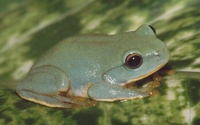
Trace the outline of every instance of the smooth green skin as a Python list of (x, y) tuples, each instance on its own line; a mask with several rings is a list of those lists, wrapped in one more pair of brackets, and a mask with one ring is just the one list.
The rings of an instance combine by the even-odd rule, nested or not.
[[(113, 102), (111, 101), (132, 99), (145, 97), (151, 95), (151, 91), (143, 89), (124, 88), (123, 86), (129, 83), (143, 78), (153, 73), (165, 65), (169, 61), (170, 54), (165, 44), (156, 37), (152, 29), (147, 25), (142, 25), (135, 31), (133, 31), (115, 35), (96, 35), (98, 34), (77, 36), (60, 42), (48, 51), (31, 69), (28, 75), (24, 80), (20, 81), (17, 87), (17, 92), (22, 98), (52, 107), (58, 107), (71, 108), (75, 106), (84, 106), (89, 105), (90, 102), (84, 100), (90, 99), (98, 101), (106, 101)], [(141, 55), (143, 61), (140, 67), (132, 69), (125, 65), (125, 60), (128, 55), (133, 53), (137, 53)]]

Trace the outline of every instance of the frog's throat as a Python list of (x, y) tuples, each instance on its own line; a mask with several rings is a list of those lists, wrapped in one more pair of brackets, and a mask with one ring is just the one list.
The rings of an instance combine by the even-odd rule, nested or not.
[(167, 62), (166, 62), (161, 65), (157, 67), (157, 68), (150, 72), (144, 75), (137, 78), (132, 79), (128, 81), (126, 81), (128, 82), (124, 84), (126, 84), (138, 81), (139, 80), (143, 79), (149, 76), (157, 71), (166, 65)]

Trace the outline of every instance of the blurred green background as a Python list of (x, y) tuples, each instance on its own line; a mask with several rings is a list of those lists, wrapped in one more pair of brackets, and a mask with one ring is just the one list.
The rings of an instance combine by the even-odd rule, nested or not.
[[(199, 8), (200, 0), (189, 0), (179, 1), (173, 0), (163, 1), (155, 1), (145, 0), (141, 1), (131, 0), (43, 0), (1, 0), (0, 3), (0, 124), (13, 125), (47, 125), (45, 124), (58, 125), (162, 125), (200, 125), (200, 73), (200, 12)], [(76, 35), (93, 33), (114, 34), (134, 30), (141, 24), (148, 24), (153, 26), (157, 31), (157, 36), (166, 43), (171, 53), (171, 58), (168, 64), (171, 67), (179, 71), (184, 71), (184, 73), (178, 73), (174, 76), (167, 76), (161, 83), (160, 90), (160, 96), (123, 102), (107, 103), (100, 102), (96, 107), (86, 107), (78, 110), (74, 109), (66, 109), (50, 108), (21, 99), (15, 92), (15, 87), (18, 81), (26, 76), (30, 68), (39, 57), (51, 47), (62, 39)]]

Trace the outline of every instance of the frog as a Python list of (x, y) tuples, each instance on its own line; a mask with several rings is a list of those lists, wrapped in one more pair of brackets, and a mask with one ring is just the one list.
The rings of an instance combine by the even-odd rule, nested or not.
[(16, 91), (19, 95), (21, 97), (25, 99), (45, 106), (63, 108), (70, 108), (87, 106), (96, 105), (96, 102), (109, 102), (122, 101), (136, 99), (140, 99), (146, 97), (151, 96), (154, 91), (150, 85), (142, 88), (132, 87), (124, 87), (127, 85), (147, 77), (159, 70), (169, 61), (170, 53), (165, 43), (156, 37), (156, 31), (152, 26), (145, 24), (141, 24), (136, 30), (112, 35), (102, 34), (88, 34), (70, 37), (60, 41), (41, 56), (31, 68), (27, 76), (17, 84)]

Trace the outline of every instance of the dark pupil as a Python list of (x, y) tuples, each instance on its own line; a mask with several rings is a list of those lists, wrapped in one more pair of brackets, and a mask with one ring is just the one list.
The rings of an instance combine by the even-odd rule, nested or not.
[(128, 63), (128, 65), (132, 67), (136, 67), (140, 64), (141, 60), (140, 56), (135, 55), (135, 56), (130, 57), (127, 63)]

